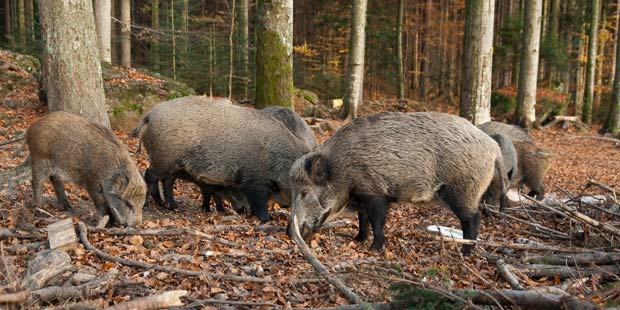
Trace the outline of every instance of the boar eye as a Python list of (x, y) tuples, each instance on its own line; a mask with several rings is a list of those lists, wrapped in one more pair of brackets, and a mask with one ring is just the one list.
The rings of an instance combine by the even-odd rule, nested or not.
[(308, 193), (308, 191), (306, 190), (301, 190), (300, 193), (301, 199), (305, 199), (307, 197)]

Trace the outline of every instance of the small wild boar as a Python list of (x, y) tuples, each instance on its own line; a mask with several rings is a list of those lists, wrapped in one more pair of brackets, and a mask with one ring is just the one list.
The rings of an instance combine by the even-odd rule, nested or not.
[[(478, 204), (482, 195), (494, 178), (505, 194), (508, 184), (500, 148), (496, 142), (465, 119), (452, 115), (440, 113), (412, 113), (384, 112), (358, 118), (345, 125), (324, 143), (295, 161), (290, 171), (292, 203), (288, 230), (290, 234), (295, 217), (298, 221), (301, 234), (305, 238), (333, 218), (348, 205), (358, 211), (360, 230), (355, 240), (362, 241), (368, 238), (368, 224), (372, 225), (374, 238), (370, 249), (382, 250), (385, 243), (383, 231), (389, 203), (394, 202), (424, 202), (438, 198), (448, 205), (461, 221), (464, 237), (472, 240), (477, 238), (480, 219)], [(463, 246), (463, 253), (468, 254), (473, 246)]]
[[(518, 158), (515, 147), (510, 138), (503, 134), (499, 133), (489, 135), (500, 147), (502, 155), (505, 171), (507, 173), (507, 177), (510, 183), (518, 181), (515, 179), (519, 177)], [(492, 182), (482, 198), (480, 202), (496, 205), (499, 197), (500, 210), (506, 208), (509, 204), (508, 198), (503, 192), (503, 188), (494, 182)]]
[(235, 188), (247, 198), (253, 212), (264, 222), (270, 220), (266, 209), (268, 199), (271, 198), (284, 205), (290, 205), (290, 194), (288, 178), (288, 171), (294, 160), (310, 150), (306, 143), (293, 135), (281, 122), (270, 116), (257, 110), (240, 107), (218, 100), (210, 100), (204, 97), (190, 96), (161, 103), (150, 111), (142, 120), (134, 132), (139, 133), (141, 127), (146, 126), (142, 138), (149, 155), (151, 166), (148, 171), (153, 178), (166, 180), (175, 176), (178, 171), (182, 171), (198, 182), (213, 186)]
[(85, 188), (101, 216), (109, 214), (114, 224), (134, 226), (141, 223), (146, 187), (141, 174), (123, 144), (119, 142), (110, 130), (75, 114), (63, 112), (53, 112), (31, 124), (26, 135), (26, 142), (30, 151), (32, 175), (33, 198), (35, 206), (42, 206), (42, 187), (45, 180), (50, 177), (60, 206), (62, 209), (72, 208), (65, 194), (63, 180), (71, 181)]
[(537, 147), (532, 138), (521, 128), (517, 126), (496, 122), (488, 122), (478, 126), (481, 130), (490, 135), (497, 134), (503, 134), (511, 139), (516, 150), (518, 161), (518, 171), (511, 180), (511, 186), (520, 186), (525, 185), (530, 189), (529, 196), (535, 197), (539, 200), (543, 199), (545, 194), (544, 177), (549, 168), (551, 153), (549, 150)]

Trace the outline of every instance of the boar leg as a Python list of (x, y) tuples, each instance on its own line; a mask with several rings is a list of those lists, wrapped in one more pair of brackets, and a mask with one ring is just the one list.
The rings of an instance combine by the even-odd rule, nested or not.
[(165, 205), (161, 197), (158, 184), (161, 179), (155, 174), (151, 168), (147, 168), (145, 172), (144, 178), (147, 185), (147, 192), (145, 202), (145, 205), (148, 198), (149, 194), (153, 199), (156, 204), (160, 206)]
[(355, 240), (359, 242), (363, 242), (367, 240), (369, 235), (369, 223), (370, 225), (368, 214), (365, 210), (360, 210), (362, 209), (358, 210), (359, 227), (359, 231), (358, 233), (354, 239)]
[(174, 196), (173, 187), (176, 180), (176, 176), (170, 176), (172, 177), (167, 177), (163, 179), (162, 178), (164, 198), (167, 204), (169, 209), (175, 210), (178, 206), (174, 200)]
[(205, 212), (209, 212), (211, 211), (210, 206), (211, 196), (212, 198), (213, 196), (216, 201), (216, 207), (218, 203), (222, 205), (221, 199), (218, 200), (219, 197), (216, 195), (214, 195), (214, 192), (212, 186), (206, 184), (201, 182), (199, 182), (197, 183), (201, 190), (203, 200), (202, 201), (202, 210)]
[(41, 162), (37, 160), (31, 160), (31, 168), (33, 180), (32, 182), (33, 198), (33, 202), (35, 206), (40, 207), (42, 206), (42, 190), (44, 181), (46, 176), (43, 172), (43, 167), (41, 167)]
[(375, 196), (361, 202), (365, 209), (371, 225), (373, 232), (373, 241), (370, 247), (371, 250), (375, 250), (380, 251), (384, 249), (386, 242), (383, 229), (386, 221), (388, 206), (389, 208), (389, 200), (387, 197)]
[(268, 186), (263, 184), (249, 183), (243, 183), (239, 185), (239, 189), (247, 198), (253, 212), (261, 221), (261, 223), (265, 223), (269, 221), (270, 217), (267, 210), (267, 206), (269, 194)]
[(541, 182), (537, 180), (528, 180), (527, 184), (530, 189), (531, 189), (529, 193), (528, 192), (528, 196), (533, 197), (534, 197), (538, 200), (542, 200), (544, 198), (545, 194), (545, 189)]
[(51, 175), (50, 178), (54, 188), (54, 190), (56, 194), (58, 203), (61, 210), (70, 210), (73, 208), (72, 207), (66, 196), (65, 190), (64, 188), (64, 184), (59, 175)]
[[(439, 191), (439, 195), (441, 198), (450, 208), (460, 220), (464, 239), (476, 240), (478, 234), (480, 222), (480, 213), (477, 206), (478, 204), (470, 195), (465, 187), (456, 190), (449, 186), (444, 186)], [(467, 244), (462, 247), (462, 253), (466, 256), (470, 254), (474, 245), (467, 245)], [(473, 190), (468, 191), (473, 193)]]

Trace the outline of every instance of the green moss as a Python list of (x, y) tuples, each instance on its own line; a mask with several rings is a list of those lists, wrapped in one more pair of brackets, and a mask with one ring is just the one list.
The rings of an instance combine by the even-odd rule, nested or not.
[(257, 62), (256, 83), (255, 100), (257, 108), (262, 108), (266, 106), (281, 106), (293, 108), (293, 101), (294, 89), (293, 85), (291, 59), (292, 55), (288, 55), (287, 48), (282, 42), (278, 34), (264, 29), (257, 30), (257, 41), (261, 43), (257, 50)]
[(516, 98), (512, 96), (509, 96), (502, 93), (496, 92), (491, 93), (491, 106), (495, 114), (500, 114), (502, 115), (508, 113), (513, 110), (516, 106)]
[(296, 96), (301, 97), (302, 97), (307, 101), (313, 104), (317, 104), (318, 102), (318, 95), (315, 93), (311, 91), (303, 89), (295, 89), (296, 93)]

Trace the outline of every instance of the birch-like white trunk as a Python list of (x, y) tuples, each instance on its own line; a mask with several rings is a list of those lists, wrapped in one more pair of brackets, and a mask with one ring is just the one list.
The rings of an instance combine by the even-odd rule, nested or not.
[(104, 93), (102, 76), (98, 50), (93, 8), (91, 0), (58, 0), (56, 1), (40, 1), (40, 9), (44, 57), (43, 67), (47, 89), (47, 100), (50, 111), (65, 111), (80, 115), (105, 126), (110, 127)]
[(95, 20), (101, 61), (111, 63), (111, 11), (112, 5), (111, 0), (94, 0)]
[(587, 62), (586, 67), (586, 72), (585, 89), (582, 119), (584, 123), (589, 124), (591, 123), (592, 111), (592, 106), (594, 94), (596, 62), (598, 38), (598, 29), (600, 10), (600, 0), (592, 0), (591, 3), (590, 19)]
[(524, 128), (530, 128), (536, 119), (535, 112), (539, 57), (542, 9), (542, 0), (529, 0), (525, 2), (525, 9), (524, 28), (522, 37), (521, 58), (517, 94), (517, 105), (515, 114), (516, 122)]
[(365, 51), (365, 32), (366, 18), (367, 0), (354, 0), (352, 9), (351, 29), (349, 47), (349, 61), (346, 80), (346, 87), (343, 107), (340, 112), (340, 117), (349, 121), (357, 117), (357, 108), (362, 99)]
[(492, 73), (493, 34), (494, 8), (495, 1), (491, 0), (467, 0), (466, 5), (466, 14), (463, 59), (460, 106), (460, 115), (477, 125), (490, 121), (490, 108)]
[(120, 0), (121, 10), (121, 65), (125, 67), (131, 67), (131, 40), (130, 25), (131, 21), (130, 10), (130, 0)]

